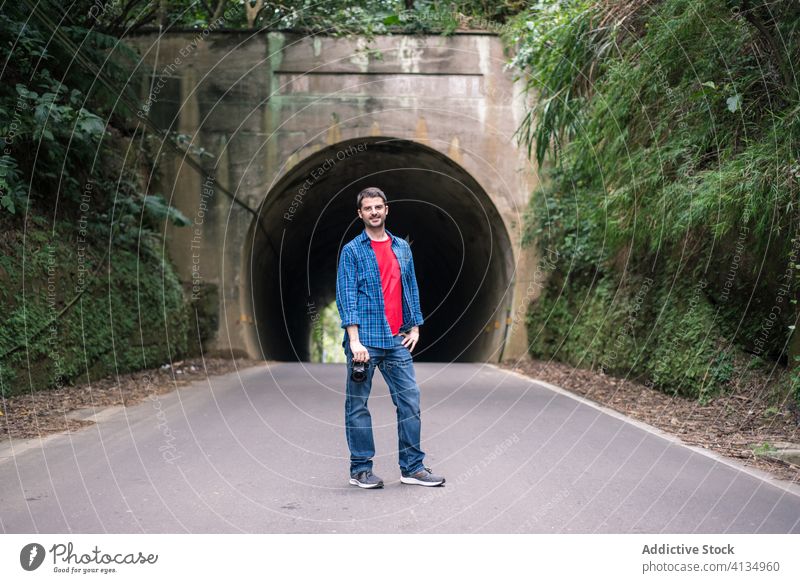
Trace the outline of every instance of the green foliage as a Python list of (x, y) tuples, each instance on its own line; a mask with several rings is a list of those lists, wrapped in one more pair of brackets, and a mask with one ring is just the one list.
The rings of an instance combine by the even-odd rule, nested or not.
[[(38, 231), (33, 243), (28, 238), (24, 254), (21, 245), (3, 250), (7, 259), (2, 265), (4, 295), (0, 300), (6, 315), (0, 334), (0, 368), (6, 395), (96, 379), (109, 374), (152, 367), (187, 353), (188, 314), (181, 286), (173, 269), (156, 245), (150, 246), (147, 253), (139, 255), (134, 250), (114, 249), (107, 269), (101, 269), (99, 278), (90, 278), (88, 273), (96, 268), (101, 258), (94, 249), (87, 249), (74, 242), (69, 228), (61, 223), (51, 240), (49, 231)], [(86, 290), (77, 303), (60, 318), (55, 317), (84, 285)], [(19, 260), (24, 255), (26, 260), (24, 268)], [(24, 348), (14, 350), (21, 342)]]
[(537, 2), (514, 20), (513, 26), (504, 32), (504, 39), (517, 48), (511, 64), (524, 74), (526, 90), (536, 94), (534, 101), (518, 131), (531, 156), (535, 146), (535, 157), (541, 163), (550, 147), (558, 151), (563, 141), (573, 138), (580, 130), (578, 115), (583, 101), (582, 91), (590, 79), (590, 66), (604, 58), (612, 46), (611, 42), (599, 42), (599, 33), (592, 26), (597, 14), (595, 3), (587, 0), (570, 0), (562, 2)]
[(324, 2), (313, 0), (298, 0), (281, 3), (267, 3), (259, 16), (259, 23), (269, 28), (300, 29), (337, 35), (359, 34), (369, 37), (376, 34), (395, 33), (422, 33), (429, 32), (450, 34), (460, 27), (473, 26), (484, 29), (487, 25), (500, 24), (523, 8), (525, 3), (519, 0), (462, 0), (458, 1), (418, 0), (409, 3), (397, 0), (363, 0), (359, 2), (344, 0), (331, 0)]
[[(140, 152), (130, 147), (132, 138), (120, 135), (120, 117), (131, 114), (117, 101), (122, 90), (137, 83), (126, 60), (131, 54), (118, 39), (99, 32), (85, 11), (66, 14), (57, 31), (49, 30), (41, 14), (60, 20), (66, 6), (53, 2), (48, 11), (27, 15), (24, 4), (5, 7), (0, 15), (0, 42), (11, 49), (0, 83), (0, 133), (3, 149), (0, 164), (0, 308), (4, 315), (0, 333), (0, 384), (6, 394), (40, 389), (159, 364), (187, 352), (188, 310), (181, 286), (161, 247), (164, 220), (183, 226), (189, 221), (159, 196), (147, 194), (142, 175), (146, 165)], [(101, 70), (115, 87), (107, 87), (92, 75), (86, 75), (88, 62), (91, 70)], [(65, 36), (80, 49), (76, 55), (68, 51), (62, 41)], [(94, 3), (75, 3), (88, 10)]]
[(504, 38), (518, 49), (512, 61), (525, 81), (533, 105), (517, 136), (541, 165), (544, 179), (527, 212), (523, 242), (561, 250), (555, 288), (549, 288), (533, 308), (530, 326), (533, 353), (590, 366), (606, 357), (615, 333), (604, 323), (620, 321), (631, 299), (624, 282), (647, 276), (657, 281), (640, 326), (654, 330), (638, 354), (623, 343), (616, 359), (619, 372), (631, 372), (673, 392), (709, 399), (736, 374), (732, 351), (747, 351), (782, 362), (798, 306), (776, 310), (789, 296), (784, 285), (799, 286), (789, 263), (797, 260), (798, 208), (798, 139), (800, 102), (796, 83), (785, 71), (800, 55), (800, 10), (788, 5), (747, 4), (721, 0), (669, 0), (635, 3), (576, 0), (542, 0), (514, 19)]
[(796, 355), (793, 357), (794, 365), (791, 373), (789, 376), (789, 387), (790, 393), (799, 404), (800, 402), (800, 356)]
[(260, 16), (260, 22), (270, 28), (293, 29), (303, 29), (340, 35), (353, 34), (379, 34), (387, 31), (384, 20), (397, 13), (398, 2), (383, 0), (367, 0), (360, 2), (348, 2), (342, 1), (320, 2), (313, 0), (300, 0), (285, 4), (267, 3)]
[[(489, 28), (502, 25), (512, 16), (524, 8), (525, 0), (414, 0), (363, 0), (356, 2), (345, 0), (286, 0), (281, 2), (262, 2), (253, 24), (254, 28), (273, 30), (300, 30), (315, 34), (372, 36), (376, 34), (395, 33), (424, 33), (428, 32), (450, 34), (460, 27)], [(93, 0), (77, 0), (70, 12), (72, 19), (85, 27), (94, 25), (100, 30), (120, 37), (143, 26), (161, 26), (163, 30), (192, 28), (196, 29), (217, 28), (238, 29), (250, 27), (244, 0), (130, 0), (123, 3), (107, 3), (100, 10)], [(247, 0), (254, 9), (259, 3), (255, 0)]]
[[(23, 208), (26, 194), (26, 188), (20, 179), (18, 166), (16, 161), (10, 154), (0, 156), (0, 209), (4, 209), (12, 214), (16, 214), (17, 210)], [(0, 117), (4, 112), (0, 110)]]
[(767, 456), (777, 452), (777, 448), (768, 442), (764, 442), (760, 445), (756, 445), (750, 446), (755, 456)]
[(677, 281), (666, 281), (654, 296), (655, 305), (660, 311), (656, 317), (657, 336), (651, 339), (648, 357), (642, 364), (643, 371), (658, 387), (678, 394), (706, 399), (717, 393), (731, 377), (730, 358), (721, 352), (724, 342), (715, 336), (714, 309), (706, 299), (704, 280), (696, 282), (688, 278), (681, 278), (679, 272)]
[(308, 313), (311, 320), (310, 357), (311, 362), (340, 363), (346, 361), (342, 345), (342, 331), (336, 302), (332, 301), (319, 312), (313, 310)]
[(177, 209), (167, 204), (162, 195), (147, 195), (144, 200), (146, 212), (157, 222), (165, 219), (170, 221), (173, 225), (182, 227), (191, 225), (191, 221), (182, 213)]
[(722, 339), (714, 335), (714, 311), (700, 285), (691, 286), (672, 279), (667, 271), (646, 278), (629, 272), (623, 280), (613, 273), (606, 275), (571, 272), (564, 280), (557, 276), (551, 279), (539, 300), (531, 305), (526, 319), (531, 353), (536, 358), (555, 358), (573, 365), (651, 383), (670, 393), (705, 399), (717, 394), (732, 379), (734, 371), (729, 354), (725, 352)]
[[(520, 137), (543, 163), (550, 152), (552, 159), (562, 165), (560, 187), (574, 189), (590, 223), (592, 239), (606, 239), (611, 253), (629, 242), (655, 250), (666, 244), (679, 244), (688, 232), (696, 231), (718, 238), (743, 221), (755, 229), (761, 242), (785, 230), (797, 214), (798, 186), (792, 171), (798, 120), (787, 101), (763, 96), (764, 74), (751, 43), (752, 32), (746, 22), (731, 17), (720, 0), (703, 0), (702, 5), (684, 0), (669, 0), (647, 22), (642, 36), (633, 38), (617, 30), (591, 27), (601, 17), (593, 2), (539, 3), (550, 7), (527, 15), (517, 37), (521, 46), (514, 60), (516, 66), (533, 73), (526, 78), (529, 90), (536, 92), (535, 104), (520, 128)], [(712, 40), (720, 38), (737, 49), (723, 52)], [(773, 219), (774, 210), (780, 210), (777, 223)]]
[[(68, 25), (61, 26), (55, 39), (40, 29), (36, 19), (26, 15), (20, 6), (12, 6), (0, 13), (0, 42), (12, 48), (2, 74), (0, 86), (0, 133), (3, 150), (0, 163), (0, 212), (15, 214), (27, 208), (30, 196), (34, 205), (47, 206), (46, 201), (51, 196), (61, 201), (77, 203), (87, 182), (99, 179), (106, 160), (114, 155), (113, 148), (106, 139), (106, 122), (127, 113), (117, 102), (119, 95), (111, 95), (81, 68), (81, 58), (93, 62), (114, 81), (125, 80), (119, 87), (126, 87), (134, 79), (121, 57), (128, 53), (117, 40), (92, 30)], [(67, 54), (57, 40), (63, 35), (81, 46), (80, 55)], [(105, 61), (110, 49), (118, 57)]]

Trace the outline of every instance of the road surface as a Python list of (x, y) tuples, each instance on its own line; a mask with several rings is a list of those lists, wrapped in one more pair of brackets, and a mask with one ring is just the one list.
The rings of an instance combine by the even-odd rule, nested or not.
[(800, 533), (800, 490), (702, 451), (682, 445), (677, 440), (552, 387), (490, 365), (418, 363), (415, 368), (422, 392), (422, 448), (427, 454), (425, 464), (448, 479), (439, 489), (400, 484), (394, 410), (384, 380), (376, 373), (370, 402), (377, 448), (374, 471), (387, 483), (383, 490), (363, 490), (348, 484), (348, 453), (343, 430), (345, 365), (296, 363), (257, 366), (199, 382), (129, 407), (98, 411), (94, 425), (73, 433), (0, 444), (0, 531), (8, 533), (318, 533), (475, 533)]

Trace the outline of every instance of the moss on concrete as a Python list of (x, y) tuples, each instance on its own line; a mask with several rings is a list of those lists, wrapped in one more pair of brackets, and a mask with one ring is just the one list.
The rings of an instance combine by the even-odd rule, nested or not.
[[(59, 224), (52, 236), (49, 229), (33, 225), (23, 240), (19, 233), (2, 242), (3, 250), (0, 272), (3, 281), (0, 305), (5, 320), (0, 332), (0, 374), (0, 387), (5, 396), (79, 382), (86, 382), (108, 375), (155, 366), (187, 354), (188, 309), (183, 291), (172, 267), (152, 237), (142, 237), (138, 249), (114, 248), (95, 279), (80, 270), (79, 253), (81, 248), (75, 243), (74, 230)], [(105, 250), (97, 246), (86, 246), (83, 250), (87, 272), (93, 272), (102, 261)], [(54, 317), (77, 295), (83, 284), (87, 289), (75, 304), (53, 322)]]

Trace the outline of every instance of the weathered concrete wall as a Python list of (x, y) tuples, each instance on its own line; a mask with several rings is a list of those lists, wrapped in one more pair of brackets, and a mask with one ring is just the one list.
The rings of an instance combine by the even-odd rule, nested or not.
[[(143, 101), (152, 103), (148, 114), (161, 126), (184, 134), (215, 156), (200, 158), (216, 180), (206, 182), (180, 160), (169, 160), (157, 187), (196, 224), (190, 229), (169, 228), (169, 250), (183, 278), (219, 285), (220, 330), (209, 349), (286, 358), (276, 346), (290, 343), (297, 358), (308, 354), (302, 344), (309, 327), (309, 314), (332, 300), (337, 249), (356, 232), (354, 196), (364, 185), (377, 184), (389, 194), (391, 211), (386, 225), (392, 232), (411, 239), (423, 294), (423, 312), (432, 314), (432, 327), (423, 326), (423, 335), (435, 330), (441, 351), (430, 351), (429, 358), (498, 360), (525, 353), (524, 305), (539, 292), (531, 283), (536, 256), (519, 246), (522, 216), (538, 175), (512, 137), (525, 112), (519, 87), (513, 84), (498, 37), (485, 34), (460, 34), (452, 36), (381, 36), (368, 45), (365, 40), (269, 33), (216, 33), (203, 37), (190, 33), (138, 36), (129, 41), (142, 55), (143, 67), (153, 74), (142, 89)], [(256, 230), (253, 216), (214, 189), (215, 182), (234, 192), (239, 200), (259, 212), (261, 228)], [(335, 157), (346, 145), (363, 144), (363, 149), (343, 162)], [(470, 346), (447, 352), (456, 337)], [(462, 267), (447, 271), (460, 253)], [(435, 255), (451, 252), (443, 263)], [(472, 300), (464, 287), (474, 287)], [(373, 171), (372, 182), (362, 179)]]

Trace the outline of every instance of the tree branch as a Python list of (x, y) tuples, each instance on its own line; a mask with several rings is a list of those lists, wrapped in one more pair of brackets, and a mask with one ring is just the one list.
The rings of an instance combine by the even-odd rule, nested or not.
[(256, 0), (255, 6), (251, 6), (250, 0), (246, 0), (244, 5), (246, 10), (246, 15), (248, 23), (248, 26), (251, 30), (255, 25), (255, 20), (257, 19), (258, 15), (264, 7), (264, 0)]
[(781, 54), (778, 46), (772, 33), (763, 22), (756, 11), (756, 8), (752, 7), (750, 0), (742, 0), (742, 13), (747, 21), (756, 28), (765, 43), (772, 58), (773, 63), (777, 68), (781, 76), (786, 89), (793, 93), (797, 89), (792, 83), (792, 77), (786, 62), (781, 58)]
[(228, 0), (219, 0), (216, 8), (212, 17), (212, 22), (215, 22), (221, 18), (224, 13), (224, 9), (228, 2)]

